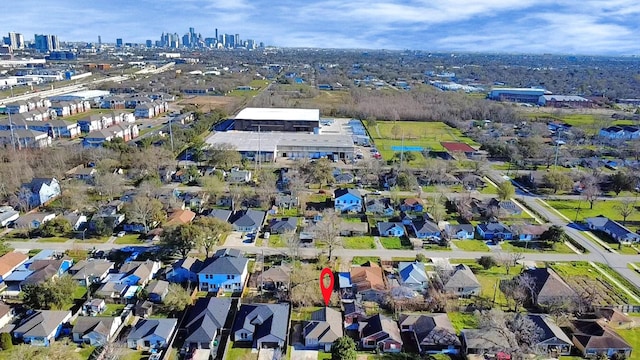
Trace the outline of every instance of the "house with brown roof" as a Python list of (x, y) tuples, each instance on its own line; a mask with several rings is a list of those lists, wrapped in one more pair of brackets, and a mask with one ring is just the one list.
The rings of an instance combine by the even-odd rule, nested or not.
[(374, 301), (379, 302), (383, 300), (387, 290), (382, 269), (377, 264), (369, 262), (361, 266), (356, 266), (352, 267), (350, 272), (351, 282), (357, 297), (361, 297), (362, 301)]
[(608, 326), (617, 329), (629, 329), (635, 327), (637, 323), (635, 322), (633, 318), (625, 314), (619, 310), (615, 308), (609, 307), (604, 308), (596, 309), (596, 315), (600, 316), (601, 321), (605, 322)]
[(172, 213), (169, 217), (167, 222), (165, 223), (164, 227), (176, 226), (190, 223), (195, 218), (196, 214), (192, 211), (188, 209), (182, 210), (177, 210)]
[(14, 309), (10, 306), (4, 303), (0, 303), (0, 328), (2, 328), (5, 326), (10, 323), (14, 316)]
[(526, 274), (532, 278), (535, 284), (535, 286), (531, 301), (534, 304), (542, 306), (552, 303), (559, 298), (564, 298), (568, 299), (575, 298), (577, 295), (573, 289), (553, 270), (549, 268), (526, 269), (520, 276)]
[(401, 314), (398, 321), (401, 332), (409, 332), (414, 338), (420, 349), (420, 353), (425, 354), (443, 353), (452, 354), (458, 354), (461, 347), (461, 343), (449, 318), (446, 313), (438, 313), (434, 314)]
[(268, 269), (260, 274), (257, 278), (257, 286), (262, 289), (272, 291), (272, 290), (285, 289), (289, 286), (290, 281), (291, 271), (290, 267), (285, 265), (281, 265), (279, 266), (273, 266)]
[[(29, 257), (25, 253), (15, 252), (10, 252), (0, 257), (0, 281), (2, 281), (14, 271), (18, 267), (27, 261)], [(4, 287), (4, 284), (1, 286)]]
[(378, 350), (384, 352), (392, 353), (401, 352), (403, 343), (401, 336), (400, 331), (396, 322), (380, 314), (376, 314), (360, 322), (358, 331), (360, 339), (360, 344), (363, 349)]
[(605, 325), (600, 324), (597, 320), (575, 320), (571, 322), (571, 327), (573, 331), (572, 336), (572, 341), (575, 346), (581, 353), (585, 357), (594, 357), (600, 354), (605, 353), (609, 359), (616, 353), (624, 354), (626, 359), (630, 357), (632, 349), (631, 345), (626, 341), (612, 329)]

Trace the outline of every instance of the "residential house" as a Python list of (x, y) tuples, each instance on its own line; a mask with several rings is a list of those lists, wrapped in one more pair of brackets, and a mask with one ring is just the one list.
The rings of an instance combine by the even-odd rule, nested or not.
[(483, 188), (486, 187), (486, 183), (484, 179), (482, 177), (472, 174), (468, 173), (470, 174), (462, 174), (460, 180), (463, 186), (466, 190), (470, 191)]
[(120, 280), (120, 282), (130, 285), (136, 285), (145, 286), (161, 268), (162, 263), (150, 260), (145, 261), (134, 261), (126, 262), (119, 268), (119, 274), (123, 275)]
[(398, 273), (399, 281), (401, 285), (412, 289), (418, 291), (424, 290), (428, 287), (429, 283), (429, 279), (426, 273), (424, 263), (415, 261), (417, 262), (400, 262), (398, 265)]
[(234, 231), (238, 231), (248, 233), (254, 233), (260, 230), (260, 229), (264, 223), (266, 215), (264, 211), (250, 209), (246, 209), (248, 210), (238, 211), (232, 216), (229, 221), (231, 224)]
[(69, 258), (60, 258), (58, 259), (35, 260), (28, 266), (28, 270), (32, 272), (19, 284), (21, 288), (25, 285), (35, 285), (40, 284), (48, 280), (60, 277), (72, 266), (73, 260)]
[(227, 182), (235, 184), (242, 183), (246, 183), (252, 180), (252, 175), (251, 171), (247, 170), (232, 169), (228, 174), (227, 172), (227, 176), (226, 178)]
[(387, 353), (401, 352), (403, 343), (398, 325), (392, 320), (384, 316), (385, 315), (376, 314), (359, 322), (359, 327), (358, 331), (360, 339), (360, 344), (363, 349), (368, 350), (378, 350)]
[(192, 222), (196, 215), (196, 213), (188, 209), (182, 210), (176, 210), (171, 213), (168, 218), (164, 226), (166, 228), (174, 226), (184, 225)]
[(158, 350), (166, 348), (177, 326), (177, 319), (168, 318), (166, 319), (140, 319), (132, 328), (127, 338), (127, 346), (132, 349), (141, 350)]
[(497, 208), (500, 212), (509, 216), (518, 216), (522, 214), (522, 209), (511, 200), (499, 200), (493, 197), (489, 202), (487, 208)]
[(37, 229), (45, 223), (52, 220), (56, 217), (56, 213), (32, 212), (33, 213), (28, 213), (22, 216), (14, 222), (15, 228), (22, 229)]
[(0, 130), (0, 145), (7, 147), (12, 147), (15, 145), (16, 149), (33, 148), (40, 149), (52, 146), (52, 138), (47, 133), (26, 129), (17, 129), (12, 131), (8, 130)]
[(81, 132), (86, 133), (90, 133), (94, 131), (104, 129), (114, 124), (113, 119), (111, 115), (105, 114), (100, 114), (98, 115), (91, 115), (85, 118), (78, 120), (78, 125), (80, 128)]
[(549, 225), (541, 225), (527, 224), (525, 225), (513, 225), (512, 228), (513, 232), (515, 235), (515, 239), (519, 241), (532, 241), (539, 240), (542, 234), (549, 229)]
[(481, 286), (476, 276), (466, 264), (460, 264), (455, 266), (450, 277), (446, 282), (443, 287), (445, 291), (457, 295), (458, 297), (467, 298), (471, 296), (480, 296)]
[(303, 323), (303, 340), (305, 348), (312, 349), (319, 349), (330, 353), (333, 342), (343, 336), (342, 315), (340, 312), (328, 307), (324, 307), (311, 313), (311, 319)]
[(617, 222), (608, 218), (603, 216), (591, 218), (586, 219), (587, 224), (590, 229), (595, 230), (603, 231), (609, 235), (615, 240), (623, 244), (627, 244), (640, 241), (640, 235), (634, 232)]
[(634, 318), (623, 313), (619, 310), (615, 308), (611, 307), (606, 307), (604, 308), (600, 308), (596, 310), (596, 314), (610, 327), (618, 329), (629, 329), (635, 327), (636, 323), (634, 320)]
[(162, 280), (154, 280), (149, 283), (145, 289), (148, 295), (149, 300), (155, 303), (162, 303), (169, 291), (169, 282)]
[(69, 270), (69, 274), (71, 274), (72, 278), (78, 282), (80, 286), (86, 286), (89, 284), (101, 283), (107, 276), (112, 269), (114, 269), (114, 263), (105, 259), (90, 259), (88, 260), (82, 260), (73, 265)]
[(166, 277), (167, 281), (175, 283), (182, 283), (189, 282), (196, 283), (198, 280), (198, 272), (201, 270), (204, 263), (197, 258), (191, 257), (180, 259), (173, 263), (170, 270), (167, 272)]
[(334, 207), (337, 212), (361, 212), (363, 207), (363, 200), (362, 196), (358, 190), (354, 189), (336, 189), (334, 193)]
[(632, 346), (613, 330), (605, 325), (601, 324), (596, 320), (575, 320), (571, 322), (571, 327), (573, 331), (572, 336), (572, 341), (583, 357), (594, 358), (599, 354), (605, 354), (609, 359), (616, 353), (624, 355), (624, 358), (629, 358), (632, 351)]
[(89, 168), (84, 168), (76, 170), (73, 175), (77, 180), (81, 180), (86, 182), (90, 182), (94, 180), (94, 179), (97, 174), (97, 172), (96, 168), (92, 167), (87, 167)]
[(82, 307), (82, 314), (86, 316), (96, 316), (103, 313), (106, 309), (106, 303), (103, 299), (95, 298), (86, 301)]
[(117, 138), (121, 138), (126, 142), (138, 137), (139, 133), (138, 125), (132, 124), (124, 124), (122, 123), (111, 126), (111, 127), (93, 131), (86, 135), (82, 143), (84, 147), (100, 147), (107, 141), (111, 141)]
[(463, 329), (461, 332), (462, 348), (465, 354), (482, 355), (491, 355), (497, 358), (496, 354), (507, 352), (512, 348), (508, 340), (500, 331), (492, 329), (485, 330), (471, 329)]
[(474, 226), (471, 224), (457, 224), (455, 225), (447, 224), (445, 228), (445, 234), (451, 239), (473, 239), (475, 232)]
[(51, 120), (47, 121), (30, 121), (28, 126), (31, 130), (43, 132), (48, 134), (52, 139), (61, 138), (74, 138), (80, 135), (80, 128), (76, 122), (72, 122), (61, 120)]
[(289, 209), (296, 208), (298, 205), (298, 198), (292, 195), (284, 194), (280, 193), (276, 195), (274, 205), (278, 207), (280, 209)]
[(414, 219), (411, 223), (411, 227), (413, 230), (415, 237), (419, 239), (428, 240), (434, 242), (439, 242), (441, 238), (441, 231), (437, 224), (425, 218), (420, 219)]
[(344, 321), (343, 327), (344, 325), (345, 330), (357, 331), (359, 328), (359, 322), (367, 318), (366, 313), (364, 308), (360, 302), (356, 301), (345, 302), (344, 299), (342, 303), (343, 307)]
[(125, 218), (124, 214), (119, 212), (120, 208), (117, 206), (109, 205), (105, 205), (98, 209), (98, 210), (91, 218), (88, 223), (88, 229), (91, 231), (96, 232), (99, 226), (104, 226), (113, 230), (123, 222)]
[(231, 216), (234, 213), (230, 210), (222, 209), (212, 209), (208, 215), (208, 216), (216, 218), (222, 221), (227, 222), (230, 220)]
[(278, 348), (283, 349), (286, 345), (288, 334), (288, 328), (290, 313), (290, 305), (286, 303), (281, 303), (277, 304), (242, 304), (237, 312), (231, 334), (231, 340), (237, 343), (250, 343), (252, 348), (256, 349), (269, 348)]
[(53, 102), (49, 109), (55, 111), (56, 115), (60, 117), (63, 117), (75, 114), (77, 112), (77, 108), (76, 105), (69, 102), (63, 101), (59, 101), (61, 102), (55, 102), (54, 104)]
[[(2, 282), (15, 270), (26, 262), (29, 258), (26, 254), (19, 252), (12, 251), (0, 257), (0, 282)], [(6, 284), (1, 284), (3, 288)]]
[(87, 223), (87, 217), (84, 215), (80, 213), (76, 212), (72, 212), (64, 215), (62, 216), (68, 221), (71, 226), (73, 231), (77, 231), (83, 228)]
[(542, 330), (542, 333), (535, 346), (541, 353), (545, 353), (554, 358), (558, 358), (560, 356), (567, 356), (571, 354), (572, 341), (553, 320), (549, 315), (543, 314), (529, 314), (525, 315)]
[(389, 198), (374, 198), (366, 201), (365, 206), (365, 211), (374, 215), (391, 216), (393, 215), (395, 211), (391, 203)]
[(339, 224), (339, 236), (362, 236), (368, 233), (368, 222), (357, 222), (351, 221), (341, 220)]
[(270, 224), (269, 229), (271, 234), (282, 234), (288, 232), (295, 232), (297, 229), (297, 225), (300, 219), (296, 217), (289, 217), (291, 218), (273, 219)]
[(19, 218), (19, 212), (15, 210), (10, 206), (0, 206), (0, 227), (6, 227), (11, 224)]
[(422, 212), (424, 209), (424, 202), (419, 198), (408, 198), (404, 200), (400, 206), (400, 210), (404, 212), (412, 211), (415, 212)]
[(406, 235), (406, 230), (404, 224), (401, 222), (378, 222), (377, 225), (378, 231), (380, 236), (387, 237), (401, 237)]
[(576, 299), (577, 294), (575, 292), (555, 271), (550, 268), (525, 269), (520, 276), (525, 275), (531, 277), (535, 285), (531, 300), (530, 298), (531, 303), (542, 306), (555, 303), (559, 299)]
[(484, 223), (478, 224), (476, 228), (479, 236), (484, 240), (492, 240), (496, 241), (509, 240), (513, 240), (513, 234), (509, 228), (505, 225), (501, 223), (497, 222), (491, 222), (489, 223)]
[(334, 175), (334, 179), (336, 184), (347, 184), (352, 183), (355, 181), (355, 177), (353, 174), (345, 172), (341, 172), (339, 173)]
[(73, 342), (85, 344), (92, 346), (104, 346), (113, 339), (122, 321), (120, 317), (107, 317), (85, 316), (81, 316), (76, 319), (72, 331)]
[(10, 323), (15, 315), (14, 310), (14, 308), (4, 303), (0, 303), (0, 329), (4, 327)]
[[(223, 329), (231, 312), (231, 307), (232, 303), (231, 298), (199, 298), (191, 308), (185, 325), (186, 331), (186, 337), (184, 341), (185, 346), (191, 350), (196, 349), (216, 349), (220, 342), (221, 334)], [(216, 353), (212, 350), (212, 354)]]
[(13, 329), (13, 337), (33, 346), (48, 346), (60, 335), (63, 324), (68, 323), (71, 319), (72, 315), (70, 311), (35, 310), (32, 314), (25, 318)]
[(104, 283), (95, 291), (94, 295), (98, 297), (103, 298), (107, 301), (114, 303), (118, 302), (122, 302), (125, 298), (127, 292), (132, 285), (121, 281), (125, 274), (113, 274), (108, 276)]
[(387, 291), (386, 284), (385, 285), (382, 269), (377, 264), (371, 263), (366, 263), (361, 266), (355, 266), (351, 268), (350, 275), (351, 282), (355, 293), (359, 297), (364, 301), (372, 301), (381, 302), (384, 298)]
[(147, 300), (143, 300), (141, 299), (136, 302), (134, 309), (134, 313), (136, 317), (137, 316), (141, 318), (147, 318), (151, 316), (153, 314), (154, 308), (157, 305), (152, 302)]
[(401, 332), (410, 332), (413, 336), (420, 349), (420, 354), (434, 354), (438, 353), (451, 354), (459, 354), (461, 346), (461, 342), (456, 333), (456, 331), (446, 313), (437, 313), (435, 314), (400, 314), (398, 322)]
[(6, 109), (5, 111), (10, 114), (16, 114), (25, 113), (29, 111), (29, 106), (27, 102), (23, 100), (18, 100), (18, 101), (6, 104)]
[[(636, 131), (632, 131), (631, 133), (627, 133), (623, 127), (619, 126), (609, 126), (611, 127), (604, 128), (599, 131), (599, 136), (608, 140), (623, 140), (630, 139)], [(636, 130), (637, 132), (637, 128), (633, 128)]]
[(144, 103), (146, 104), (140, 104), (135, 107), (134, 114), (136, 118), (143, 118), (150, 119), (156, 116), (155, 107), (153, 104), (148, 104)]
[(213, 257), (206, 260), (203, 268), (198, 272), (199, 288), (200, 291), (214, 292), (222, 291), (227, 293), (234, 292), (241, 292), (244, 288), (245, 283), (248, 275), (248, 260), (238, 250), (226, 249), (220, 249), (215, 253)]
[(343, 300), (346, 299), (354, 299), (353, 285), (350, 276), (350, 272), (338, 272), (336, 273), (338, 288), (340, 292), (340, 296)]
[(47, 203), (60, 195), (61, 191), (59, 183), (56, 178), (34, 178), (28, 183), (22, 185), (21, 196), (20, 194), (21, 200), (26, 200), (31, 208), (36, 207), (47, 204)]
[(273, 266), (269, 268), (260, 274), (257, 278), (257, 286), (259, 289), (271, 291), (283, 289), (287, 289), (290, 284), (290, 280), (291, 270), (289, 266), (285, 265), (281, 265), (279, 266)]

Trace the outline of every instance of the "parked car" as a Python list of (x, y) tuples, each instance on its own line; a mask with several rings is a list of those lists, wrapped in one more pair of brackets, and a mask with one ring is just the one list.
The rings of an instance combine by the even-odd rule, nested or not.
[(122, 236), (126, 235), (126, 232), (125, 231), (121, 231), (117, 233), (117, 237), (124, 237)]

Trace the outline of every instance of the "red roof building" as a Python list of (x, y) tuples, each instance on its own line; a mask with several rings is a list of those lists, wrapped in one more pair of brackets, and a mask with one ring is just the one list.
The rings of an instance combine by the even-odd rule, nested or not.
[(461, 152), (468, 153), (472, 153), (476, 151), (475, 149), (467, 144), (458, 142), (441, 142), (441, 145), (450, 153)]

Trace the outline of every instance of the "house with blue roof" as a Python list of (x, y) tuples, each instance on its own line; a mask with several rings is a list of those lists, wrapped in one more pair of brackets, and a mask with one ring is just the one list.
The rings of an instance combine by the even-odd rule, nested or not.
[(177, 260), (171, 267), (166, 276), (167, 281), (175, 283), (184, 283), (189, 281), (193, 283), (198, 282), (198, 273), (201, 269), (203, 265), (203, 262), (197, 258), (191, 257), (186, 258)]
[(597, 230), (605, 232), (618, 242), (625, 244), (636, 243), (640, 241), (640, 235), (632, 231), (621, 224), (615, 221), (603, 216), (591, 218), (586, 219), (588, 227), (592, 230)]
[(429, 284), (429, 279), (426, 273), (424, 263), (420, 262), (400, 262), (398, 266), (398, 270), (399, 280), (400, 284), (406, 287), (410, 288), (414, 290), (419, 291), (423, 290), (427, 288)]
[(406, 235), (406, 230), (404, 224), (400, 222), (378, 222), (377, 226), (378, 228), (379, 235), (385, 237), (400, 237)]
[(216, 292), (221, 291), (226, 293), (241, 292), (244, 288), (248, 274), (248, 260), (238, 250), (228, 249), (220, 249), (215, 253), (213, 257), (206, 260), (202, 269), (198, 272), (199, 290), (209, 292)]
[(346, 212), (361, 212), (363, 208), (363, 200), (362, 196), (358, 190), (354, 189), (336, 189), (334, 193), (334, 210), (341, 213)]
[(484, 240), (513, 240), (513, 234), (509, 228), (503, 224), (498, 222), (492, 222), (490, 223), (482, 223), (477, 225), (476, 229), (479, 236)]

